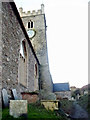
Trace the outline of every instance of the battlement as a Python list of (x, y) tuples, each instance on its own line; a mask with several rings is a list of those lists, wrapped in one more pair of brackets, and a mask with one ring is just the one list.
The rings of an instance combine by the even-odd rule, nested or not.
[(36, 15), (44, 14), (44, 4), (41, 4), (41, 9), (37, 10), (38, 11), (35, 10), (24, 12), (22, 6), (20, 9), (19, 7), (19, 12), (21, 17), (29, 16)]

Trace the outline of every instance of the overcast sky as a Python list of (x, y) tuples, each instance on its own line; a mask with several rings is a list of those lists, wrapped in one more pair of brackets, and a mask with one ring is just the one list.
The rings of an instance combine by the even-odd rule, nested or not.
[(40, 4), (44, 3), (45, 7), (45, 11), (47, 26), (47, 34), (48, 52), (49, 60), (50, 70), (52, 77), (54, 83), (58, 83), (69, 82), (70, 84), (70, 86), (82, 87), (84, 85), (88, 84), (88, 0), (13, 0), (15, 1), (18, 8), (22, 6), (24, 10), (25, 11), (32, 10), (36, 10), (41, 8)]

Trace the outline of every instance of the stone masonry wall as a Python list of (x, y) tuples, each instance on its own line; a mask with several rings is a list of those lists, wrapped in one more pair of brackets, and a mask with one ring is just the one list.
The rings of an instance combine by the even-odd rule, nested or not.
[[(2, 14), (1, 10), (2, 8), (2, 4), (0, 2), (0, 109), (2, 105), (1, 99), (1, 95), (2, 83)], [(1, 117), (1, 109), (0, 111), (0, 119)]]
[(27, 23), (28, 25), (28, 21), (31, 21), (29, 20), (33, 21), (34, 25), (34, 28), (33, 28), (36, 32), (35, 36), (33, 37), (35, 38), (30, 39), (36, 54), (40, 63), (40, 79), (41, 89), (44, 89), (45, 91), (47, 90), (48, 92), (52, 92), (53, 88), (53, 84), (49, 69), (48, 54), (47, 50), (47, 46), (46, 31), (46, 25), (45, 14), (33, 14), (35, 15), (31, 14), (29, 16), (29, 14), (25, 16), (25, 12), (23, 17), (23, 13), (21, 16), (23, 22), (26, 29), (27, 30), (28, 30), (27, 25), (28, 27)]
[(39, 99), (38, 94), (33, 93), (35, 94), (29, 93), (22, 93), (22, 98), (23, 100), (27, 100), (29, 104), (32, 103), (36, 103)]
[[(39, 90), (39, 85), (38, 81), (39, 77), (39, 67), (38, 63), (33, 54), (31, 49), (27, 43), (27, 49), (28, 47), (27, 52), (27, 60), (28, 58), (27, 63), (27, 79), (28, 83), (27, 81), (27, 87), (29, 91), (29, 92)], [(35, 78), (35, 64), (37, 64), (37, 75)]]
[(46, 65), (44, 64), (48, 63), (47, 47), (46, 34), (46, 30), (45, 26), (46, 28), (45, 24), (46, 20), (45, 22), (45, 15), (43, 14), (39, 15), (33, 16), (23, 17), (22, 18), (23, 22), (26, 29), (27, 30), (28, 29), (27, 26), (28, 21), (30, 20), (34, 22), (34, 28), (36, 32), (36, 34), (34, 38), (30, 40), (32, 41), (31, 42), (36, 53), (38, 58), (41, 65)]
[[(19, 96), (20, 98), (20, 92), (26, 91), (30, 89), (30, 91), (33, 91), (35, 89), (34, 86), (34, 64), (37, 62), (35, 58), (31, 48), (28, 48), (31, 46), (29, 46), (24, 33), (16, 16), (14, 13), (10, 3), (6, 2), (5, 2), (3, 3), (2, 4), (2, 35), (3, 44), (2, 47), (3, 47), (2, 50), (2, 87), (6, 89), (8, 92), (8, 94), (11, 94), (11, 89), (16, 89)], [(28, 65), (27, 74), (27, 87), (23, 86), (24, 85), (19, 84), (18, 79), (18, 69), (19, 63), (20, 45), (21, 41), (25, 39), (26, 40), (28, 55), (28, 60), (30, 60), (27, 65)]]

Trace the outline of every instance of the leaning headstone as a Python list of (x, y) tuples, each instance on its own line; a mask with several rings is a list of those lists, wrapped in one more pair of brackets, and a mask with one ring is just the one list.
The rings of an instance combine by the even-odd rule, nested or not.
[(4, 107), (8, 107), (9, 106), (9, 102), (8, 95), (6, 89), (3, 89), (2, 92), (2, 98)]
[(26, 118), (27, 114), (27, 100), (10, 100), (10, 115), (16, 118), (18, 118), (20, 116), (25, 116)]
[(12, 93), (14, 100), (18, 100), (17, 92), (16, 89), (12, 89)]

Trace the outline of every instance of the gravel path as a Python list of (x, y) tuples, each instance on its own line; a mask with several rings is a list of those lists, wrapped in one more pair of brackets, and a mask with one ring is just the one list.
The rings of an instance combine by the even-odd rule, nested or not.
[(75, 102), (73, 104), (73, 112), (71, 116), (72, 118), (76, 119), (85, 120), (89, 120), (88, 117), (88, 113), (79, 105)]

